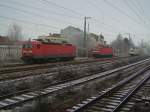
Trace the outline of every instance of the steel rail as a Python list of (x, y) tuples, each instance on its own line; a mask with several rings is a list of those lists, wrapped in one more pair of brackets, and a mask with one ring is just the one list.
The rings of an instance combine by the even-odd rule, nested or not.
[(130, 94), (127, 95), (124, 99), (112, 112), (120, 111), (119, 110), (127, 101), (129, 101), (129, 99), (133, 96), (136, 91), (138, 91), (138, 90), (146, 81), (150, 79), (150, 72), (148, 73), (149, 75), (142, 80), (130, 93)]
[[(96, 104), (94, 103), (106, 96), (109, 96), (110, 95), (121, 87), (125, 84), (127, 83), (139, 75), (143, 73), (150, 68), (150, 66), (149, 66), (145, 68), (144, 68), (133, 75), (129, 77), (124, 80), (113, 86), (107, 90), (102, 94), (97, 96), (98, 97), (92, 97), (87, 100), (89, 101), (84, 101), (84, 103), (82, 104), (78, 104), (78, 106), (75, 106), (71, 109), (69, 109), (66, 111), (71, 112), (81, 112), (86, 109), (90, 106), (94, 104)], [(110, 112), (114, 112), (120, 108), (127, 100), (128, 99), (129, 99), (134, 92), (141, 86), (143, 86), (140, 84), (142, 84), (147, 80), (150, 78), (150, 75), (147, 77), (139, 83), (133, 91), (127, 96), (126, 97), (113, 111)]]
[[(70, 81), (75, 80), (86, 77), (97, 74), (95, 73), (93, 74), (87, 74), (84, 76), (79, 77), (67, 80), (63, 81), (60, 81), (53, 84), (49, 83), (51, 84), (44, 84), (43, 88), (44, 86), (44, 88), (54, 85), (65, 83)], [(14, 92), (10, 94), (0, 96), (0, 100), (5, 98), (8, 97), (15, 95), (13, 94), (18, 95), (22, 93), (23, 95), (23, 93), (32, 91), (32, 89), (24, 89), (26, 90), (22, 90)], [(47, 76), (45, 77), (53, 77), (51, 76), (55, 74), (52, 73), (50, 74), (43, 74)], [(110, 75), (112, 76), (108, 75), (108, 77), (106, 76), (105, 78), (108, 78), (116, 76), (118, 74), (113, 74), (115, 75)], [(137, 68), (131, 68), (133, 69), (130, 68), (128, 72), (135, 70)], [(28, 80), (25, 78), (21, 78), (21, 80)], [(141, 64), (137, 66), (143, 67), (141, 65)], [(18, 80), (17, 78), (17, 81), (20, 81), (20, 79)], [(4, 84), (2, 83), (0, 83), (0, 84)], [(7, 80), (6, 83), (8, 82)], [(103, 81), (103, 78), (102, 79)]]
[[(102, 63), (106, 63), (108, 61), (110, 61), (117, 58), (113, 58), (111, 59), (103, 59), (99, 60), (101, 59), (86, 60), (79, 60), (81, 61), (77, 60), (75, 61), (61, 62), (49, 63), (43, 64), (39, 64), (33, 65), (35, 64), (31, 65), (27, 65), (19, 67), (15, 67), (7, 68), (5, 67), (4, 69), (0, 69), (0, 74), (3, 74), (15, 72), (22, 71), (35, 70), (39, 68), (40, 69), (42, 69), (48, 67), (53, 67), (59, 65), (64, 65), (62, 66), (73, 64), (71, 65), (79, 64), (90, 63), (95, 62), (102, 61)], [(104, 62), (105, 60), (106, 62)]]
[[(71, 64), (75, 65), (76, 64), (88, 63), (101, 61), (103, 64), (105, 60), (106, 62), (108, 61), (115, 60), (126, 59), (130, 58), (128, 59), (135, 59), (139, 57), (133, 57), (135, 58), (131, 57), (112, 57), (114, 58), (110, 58), (96, 59), (77, 59), (73, 61), (69, 61), (65, 62), (62, 61), (58, 62), (47, 63), (41, 64), (24, 65), (24, 66), (8, 67), (10, 68), (7, 67), (6, 69), (6, 67), (2, 69), (1, 67), (0, 69), (0, 73), (3, 74), (15, 72), (22, 71), (34, 70), (39, 68), (42, 69), (40, 68), (53, 67), (59, 65), (63, 65), (63, 66)], [(141, 58), (140, 56), (139, 59)]]
[(149, 61), (150, 60), (149, 58), (144, 60), (143, 60), (132, 64), (117, 68), (113, 70), (111, 70), (104, 72), (91, 76), (87, 77), (72, 81), (64, 83), (65, 84), (54, 85), (56, 86), (49, 87), (39, 92), (39, 91), (25, 93), (21, 95), (16, 96), (6, 99), (4, 99), (0, 101), (0, 110), (3, 109), (11, 107), (16, 105), (21, 104), (25, 102), (33, 100), (39, 97), (51, 94), (57, 92), (61, 90), (68, 89), (68, 88), (83, 84), (84, 83), (95, 80), (95, 79), (104, 77), (116, 72), (118, 72), (118, 71), (126, 69), (139, 64), (142, 63)]

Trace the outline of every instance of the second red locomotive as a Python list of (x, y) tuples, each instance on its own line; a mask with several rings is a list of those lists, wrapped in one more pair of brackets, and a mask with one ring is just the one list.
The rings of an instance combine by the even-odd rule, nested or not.
[(108, 58), (113, 57), (113, 48), (109, 47), (111, 46), (105, 45), (98, 45), (92, 52), (93, 57), (100, 58)]

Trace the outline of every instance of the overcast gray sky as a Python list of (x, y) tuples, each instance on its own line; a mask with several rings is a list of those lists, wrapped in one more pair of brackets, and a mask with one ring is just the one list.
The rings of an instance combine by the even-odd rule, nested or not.
[(119, 33), (123, 34), (125, 36), (129, 36), (125, 33), (131, 33), (131, 36), (136, 43), (140, 42), (143, 38), (145, 41), (149, 41), (150, 33), (150, 0), (0, 0), (0, 35), (6, 35), (8, 30), (9, 25), (15, 23), (21, 26), (23, 31), (23, 35), (27, 38), (34, 38), (40, 35), (46, 35), (49, 33), (58, 33), (62, 29), (70, 25), (83, 29), (83, 21), (84, 16), (93, 17), (87, 21), (90, 23), (90, 32), (98, 34), (102, 33), (105, 37), (108, 42), (114, 40)]

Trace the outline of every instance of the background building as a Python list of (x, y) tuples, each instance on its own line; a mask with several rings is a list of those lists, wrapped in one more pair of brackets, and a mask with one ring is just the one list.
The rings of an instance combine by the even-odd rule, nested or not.
[(0, 45), (5, 45), (9, 43), (9, 38), (5, 36), (0, 36)]
[[(81, 31), (81, 29), (70, 26), (66, 27), (66, 28), (61, 30), (61, 37), (63, 37), (67, 39), (68, 41), (69, 42), (75, 45), (76, 47), (77, 45), (77, 56), (81, 57), (85, 55), (83, 54), (85, 50), (84, 45), (84, 33), (82, 29)], [(104, 44), (105, 42), (104, 43), (104, 38), (101, 34), (100, 36), (93, 33), (88, 33), (87, 36), (86, 43), (86, 47), (88, 55), (89, 56), (91, 56), (91, 50), (99, 44)]]

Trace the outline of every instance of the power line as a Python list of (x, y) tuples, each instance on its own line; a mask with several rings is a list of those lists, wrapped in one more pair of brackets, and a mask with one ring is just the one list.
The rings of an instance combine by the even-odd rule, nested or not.
[[(96, 5), (100, 3), (96, 3), (96, 0), (94, 4), (93, 1), (90, 0), (88, 0), (89, 3), (90, 3), (90, 5), (92, 5), (95, 9), (98, 9), (98, 10), (95, 10), (99, 12), (99, 9), (101, 12), (103, 17), (103, 20), (101, 24), (103, 24), (103, 28), (108, 29), (110, 30), (111, 27), (111, 31), (113, 29), (114, 30), (114, 28), (113, 28), (114, 26), (111, 25), (105, 24), (105, 22), (104, 22), (104, 13), (103, 13), (103, 10), (99, 7), (99, 5)], [(112, 18), (112, 20), (116, 21), (116, 22), (119, 22), (119, 20), (116, 20), (115, 18), (111, 17)], [(98, 19), (91, 19), (96, 21), (101, 22)], [(87, 0), (86, 0), (87, 1)], [(104, 25), (105, 25), (105, 26)], [(122, 31), (123, 31), (123, 30)]]
[[(148, 29), (148, 27), (145, 20), (146, 18), (147, 17), (143, 17), (143, 13), (141, 18), (141, 15), (140, 15), (134, 10), (132, 6), (131, 7), (127, 0), (124, 0), (124, 1), (126, 4), (130, 9), (131, 10), (132, 10), (134, 14), (135, 12), (135, 14), (139, 19), (140, 20), (144, 23), (142, 24), (146, 26), (144, 27), (147, 27)], [(132, 2), (129, 2), (133, 4), (131, 5), (134, 5), (137, 9), (136, 5), (131, 1), (133, 0), (129, 0)], [(140, 12), (140, 11), (139, 10), (139, 12)]]
[[(96, 3), (96, 2), (96, 0), (94, 2), (95, 2), (94, 4), (93, 2), (93, 1), (90, 0), (88, 0), (90, 2), (89, 4), (92, 6), (96, 9), (99, 9), (97, 10), (95, 11), (99, 12), (99, 10), (101, 11), (103, 18), (102, 16), (103, 20), (103, 24), (104, 22), (104, 12), (102, 8), (100, 6), (99, 8), (99, 3)], [(112, 20), (116, 22), (120, 22), (118, 19), (111, 17)], [(86, 2), (87, 0), (85, 0)], [(95, 20), (96, 20), (96, 19), (95, 18)]]
[(57, 7), (64, 9), (73, 13), (77, 15), (79, 15), (83, 17), (84, 15), (80, 13), (69, 8), (67, 8), (63, 6), (59, 5), (54, 2), (46, 0), (39, 0), (42, 1), (45, 3), (49, 3), (47, 5), (49, 4), (54, 5)]
[[(51, 1), (44, 0), (40, 0), (40, 1), (44, 1), (50, 4), (57, 6), (57, 7), (62, 8), (66, 10), (70, 10), (74, 13), (82, 16), (84, 15), (80, 13), (71, 9), (61, 6)], [(101, 11), (101, 12), (104, 20), (104, 15), (102, 10), (103, 9), (99, 8)], [(92, 5), (95, 5), (94, 7), (97, 5), (93, 4), (90, 0), (87, 1), (91, 2)], [(105, 24), (103, 23), (103, 25), (107, 25)], [(97, 19), (92, 19), (95, 20)], [(99, 12), (99, 11), (98, 10), (98, 12)]]
[[(59, 5), (51, 1), (44, 0), (40, 0), (40, 1), (44, 1), (52, 5), (54, 5), (60, 8), (62, 8), (66, 10), (70, 10), (69, 11), (71, 10), (72, 12), (81, 16), (84, 16), (82, 14), (73, 10)], [(101, 11), (103, 15), (102, 9), (99, 8)], [(103, 23), (103, 25), (106, 25), (106, 24)], [(89, 0), (88, 0), (89, 2), (91, 1)], [(105, 26), (103, 27), (107, 28)], [(91, 3), (94, 5), (92, 2)], [(92, 19), (95, 20), (97, 19)]]
[(138, 0), (134, 0), (136, 1), (134, 2), (131, 0), (130, 0), (132, 4), (133, 5), (134, 5), (141, 15), (142, 15), (145, 20), (149, 20), (150, 19), (143, 14), (145, 14), (144, 10), (142, 6)]
[[(103, 10), (99, 7), (96, 6), (98, 5), (96, 5), (92, 2), (89, 0), (85, 0), (91, 3), (89, 4), (93, 6), (93, 7), (97, 9), (98, 8), (98, 12), (100, 12), (101, 12), (102, 16), (102, 23), (104, 23), (104, 15)], [(96, 11), (97, 11), (97, 10), (96, 9)], [(100, 10), (101, 11), (99, 11), (99, 10)]]
[[(141, 16), (132, 8), (134, 7), (131, 7), (127, 0), (123, 0), (127, 7), (129, 7), (130, 10), (136, 15), (138, 19), (145, 23), (145, 22)], [(131, 1), (131, 3), (132, 3), (132, 2)]]
[[(31, 32), (35, 31), (37, 34), (38, 31), (37, 30), (38, 28), (39, 30), (38, 25), (36, 25), (35, 28), (31, 27), (32, 26), (27, 26), (25, 30), (24, 31), (26, 30)], [(10, 25), (10, 23), (6, 22), (8, 23), (3, 22), (3, 24), (1, 20), (0, 25), (3, 26), (1, 25), (9, 27)], [(54, 32), (58, 32), (58, 31), (48, 28), (48, 30), (47, 28), (48, 32), (49, 34), (49, 30)], [(40, 31), (44, 30), (45, 32), (45, 29), (41, 28), (40, 27)], [(4, 29), (4, 27), (0, 27), (0, 29)], [(24, 26), (23, 25), (23, 27), (24, 27)]]
[(143, 13), (139, 6), (139, 3), (138, 5), (137, 0), (136, 1), (135, 3), (133, 0), (130, 0), (130, 2), (134, 7), (135, 5), (135, 7), (139, 13), (139, 14), (143, 15)]
[[(94, 0), (96, 5), (94, 5), (98, 7), (97, 8), (101, 9), (101, 10), (104, 15), (104, 12), (102, 8), (101, 8), (99, 4), (102, 4), (98, 1), (96, 0)], [(116, 18), (111, 17), (111, 21), (112, 20), (118, 23), (119, 21), (120, 23), (120, 20)], [(96, 2), (97, 2), (97, 3), (96, 4)], [(95, 8), (96, 8), (96, 7), (95, 6)]]
[(41, 11), (42, 10), (45, 12), (51, 13), (55, 15), (63, 16), (68, 17), (75, 19), (80, 19), (81, 21), (81, 18), (76, 16), (67, 15), (63, 13), (58, 13), (50, 10), (46, 10), (42, 8), (42, 9), (35, 7), (30, 6), (19, 2), (13, 1), (9, 1), (9, 4), (11, 2), (16, 4), (14, 5), (18, 4), (17, 5), (26, 7), (37, 10)]
[[(112, 4), (112, 3), (107, 0), (103, 0), (104, 2), (119, 12), (124, 15), (131, 19), (131, 20), (135, 22), (136, 21), (138, 20), (136, 20), (129, 15), (127, 13), (116, 6)], [(137, 23), (139, 24), (138, 21)]]
[[(116, 10), (122, 14), (126, 16), (131, 20), (140, 25), (142, 24), (140, 23), (135, 19), (131, 16), (127, 14), (127, 13), (116, 6), (112, 4), (112, 3), (107, 0), (103, 0), (104, 2)], [(143, 26), (145, 29), (149, 30), (147, 27)]]
[[(26, 13), (33, 14), (37, 16), (38, 16), (38, 15), (27, 11), (16, 8), (4, 5), (0, 4), (0, 6), (2, 6), (15, 9), (15, 10), (20, 11)], [(24, 22), (26, 20), (21, 20), (13, 18), (11, 18), (11, 19), (16, 20), (20, 20), (18, 21)], [(34, 23), (32, 24), (39, 25), (45, 26), (45, 25)], [(27, 20), (26, 22), (28, 22)], [(41, 15), (41, 17), (42, 17), (42, 16)], [(7, 18), (8, 20), (8, 17)], [(31, 22), (30, 21), (30, 23), (31, 23)], [(48, 26), (48, 25), (47, 24), (47, 26)], [(9, 19), (10, 19), (10, 18), (9, 18)]]
[[(0, 4), (1, 7), (5, 7), (13, 9), (18, 11), (21, 12), (32, 15), (37, 16), (41, 18), (46, 20), (51, 19), (45, 16), (46, 17), (44, 17), (36, 13), (31, 12), (24, 10), (13, 7), (2, 4)], [(53, 20), (59, 22), (66, 23), (69, 24), (67, 23), (72, 24), (74, 23), (72, 23), (61, 20), (59, 20), (55, 18), (53, 18)], [(52, 18), (52, 17), (51, 16), (51, 18)]]
[(103, 24), (99, 24), (101, 25), (96, 27), (100, 29), (101, 27), (112, 32), (116, 32), (114, 30), (116, 29), (112, 26), (109, 26), (104, 23)]
[[(84, 15), (71, 9), (61, 6), (51, 1), (46, 0), (42, 0), (40, 1), (44, 1), (51, 4), (63, 9), (68, 10), (74, 13), (75, 14), (82, 16), (84, 16)], [(129, 16), (130, 20), (132, 18), (133, 21), (136, 21), (136, 23), (141, 24), (133, 18), (128, 15), (127, 13), (126, 16)], [(88, 1), (89, 1), (90, 0), (88, 0)], [(93, 4), (93, 3), (92, 2), (92, 4)], [(96, 5), (95, 4), (95, 6), (96, 6)], [(124, 12), (123, 11), (123, 13), (124, 13)], [(118, 20), (117, 21), (118, 23)], [(106, 24), (105, 23), (105, 25), (106, 25)]]
[(145, 13), (143, 8), (140, 2), (138, 1), (140, 0), (135, 0), (136, 2), (139, 6), (143, 14), (144, 13)]
[[(107, 27), (104, 27), (107, 26), (109, 26), (109, 28), (110, 30), (110, 28), (113, 29), (114, 29), (114, 27), (110, 25), (111, 26), (105, 24), (105, 26), (104, 25), (103, 27), (108, 29)], [(88, 1), (89, 1), (90, 0), (88, 0)], [(139, 22), (139, 24), (140, 24), (140, 23)]]
[(55, 29), (60, 29), (58, 30), (62, 29), (54, 26), (42, 24), (37, 23), (24, 20), (14, 18), (10, 17), (2, 16), (0, 14), (0, 18), (6, 19), (9, 20), (19, 21), (19, 22), (31, 24), (42, 26), (46, 27), (50, 28), (48, 27)]

